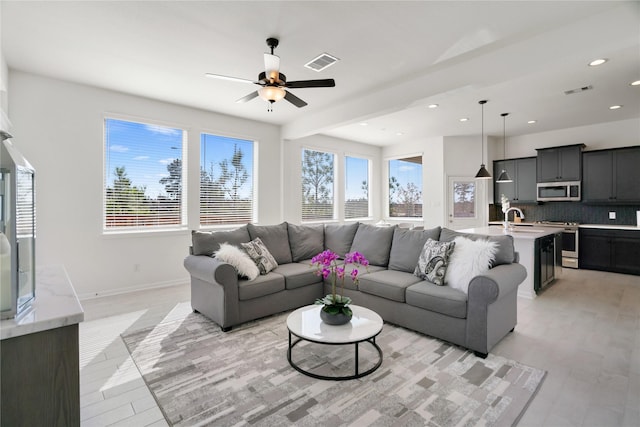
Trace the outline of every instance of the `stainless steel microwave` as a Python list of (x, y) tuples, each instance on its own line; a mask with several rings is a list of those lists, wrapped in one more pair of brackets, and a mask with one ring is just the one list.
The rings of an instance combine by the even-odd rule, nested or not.
[(581, 201), (581, 181), (570, 181), (568, 182), (559, 182), (537, 183), (537, 201)]

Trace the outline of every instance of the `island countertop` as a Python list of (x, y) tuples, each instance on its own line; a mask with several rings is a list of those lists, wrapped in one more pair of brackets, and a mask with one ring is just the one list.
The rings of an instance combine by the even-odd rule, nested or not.
[(84, 312), (72, 285), (63, 266), (57, 265), (53, 266), (40, 267), (36, 268), (36, 296), (30, 308), (16, 318), (0, 321), (0, 339), (4, 340), (60, 327), (79, 323), (84, 320)]
[(562, 232), (562, 228), (541, 226), (521, 227), (515, 227), (511, 230), (504, 230), (504, 228), (499, 226), (489, 226), (485, 227), (480, 227), (458, 230), (459, 232), (480, 234), (497, 236), (498, 235), (511, 235), (514, 239), (533, 240), (546, 236)]

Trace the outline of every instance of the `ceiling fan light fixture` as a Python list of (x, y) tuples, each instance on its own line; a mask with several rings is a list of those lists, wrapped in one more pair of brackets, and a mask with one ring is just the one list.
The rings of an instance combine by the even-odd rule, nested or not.
[(274, 86), (265, 86), (259, 89), (258, 90), (259, 97), (268, 102), (276, 102), (284, 98), (286, 94), (285, 89), (280, 87)]

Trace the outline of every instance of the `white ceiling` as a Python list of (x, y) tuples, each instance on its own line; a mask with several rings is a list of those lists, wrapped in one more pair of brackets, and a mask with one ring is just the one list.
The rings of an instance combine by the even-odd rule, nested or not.
[[(509, 112), (506, 131), (509, 136), (640, 117), (640, 86), (630, 87), (629, 82), (640, 79), (640, 2), (636, 1), (408, 1), (255, 1), (182, 1), (30, 2), (1, 0), (2, 49), (10, 68), (284, 126), (283, 137), (292, 139), (318, 133), (384, 146), (440, 135), (475, 135), (480, 133), (480, 99), (490, 100), (485, 107), (485, 134), (502, 136), (502, 112)], [(281, 39), (275, 53), (281, 57), (281, 71), (291, 80), (335, 78), (337, 87), (296, 89), (291, 91), (310, 104), (300, 110), (284, 100), (274, 104), (274, 112), (267, 112), (267, 104), (258, 98), (241, 105), (234, 101), (256, 89), (254, 85), (204, 78), (204, 72), (254, 79), (262, 69), (267, 36)], [(304, 64), (324, 51), (341, 59), (338, 63), (319, 73), (303, 68)], [(593, 91), (566, 96), (563, 91), (590, 85)], [(600, 67), (587, 67), (588, 62), (601, 56), (610, 60)], [(616, 103), (625, 107), (614, 111), (607, 108)], [(440, 105), (437, 109), (426, 108), (432, 102)]]

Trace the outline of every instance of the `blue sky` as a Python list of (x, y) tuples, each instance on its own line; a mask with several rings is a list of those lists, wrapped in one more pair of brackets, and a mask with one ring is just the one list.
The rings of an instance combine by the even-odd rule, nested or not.
[(345, 196), (346, 200), (364, 198), (366, 193), (362, 190), (362, 181), (368, 181), (368, 160), (366, 159), (346, 156), (345, 161), (346, 174), (345, 181), (346, 185)]

